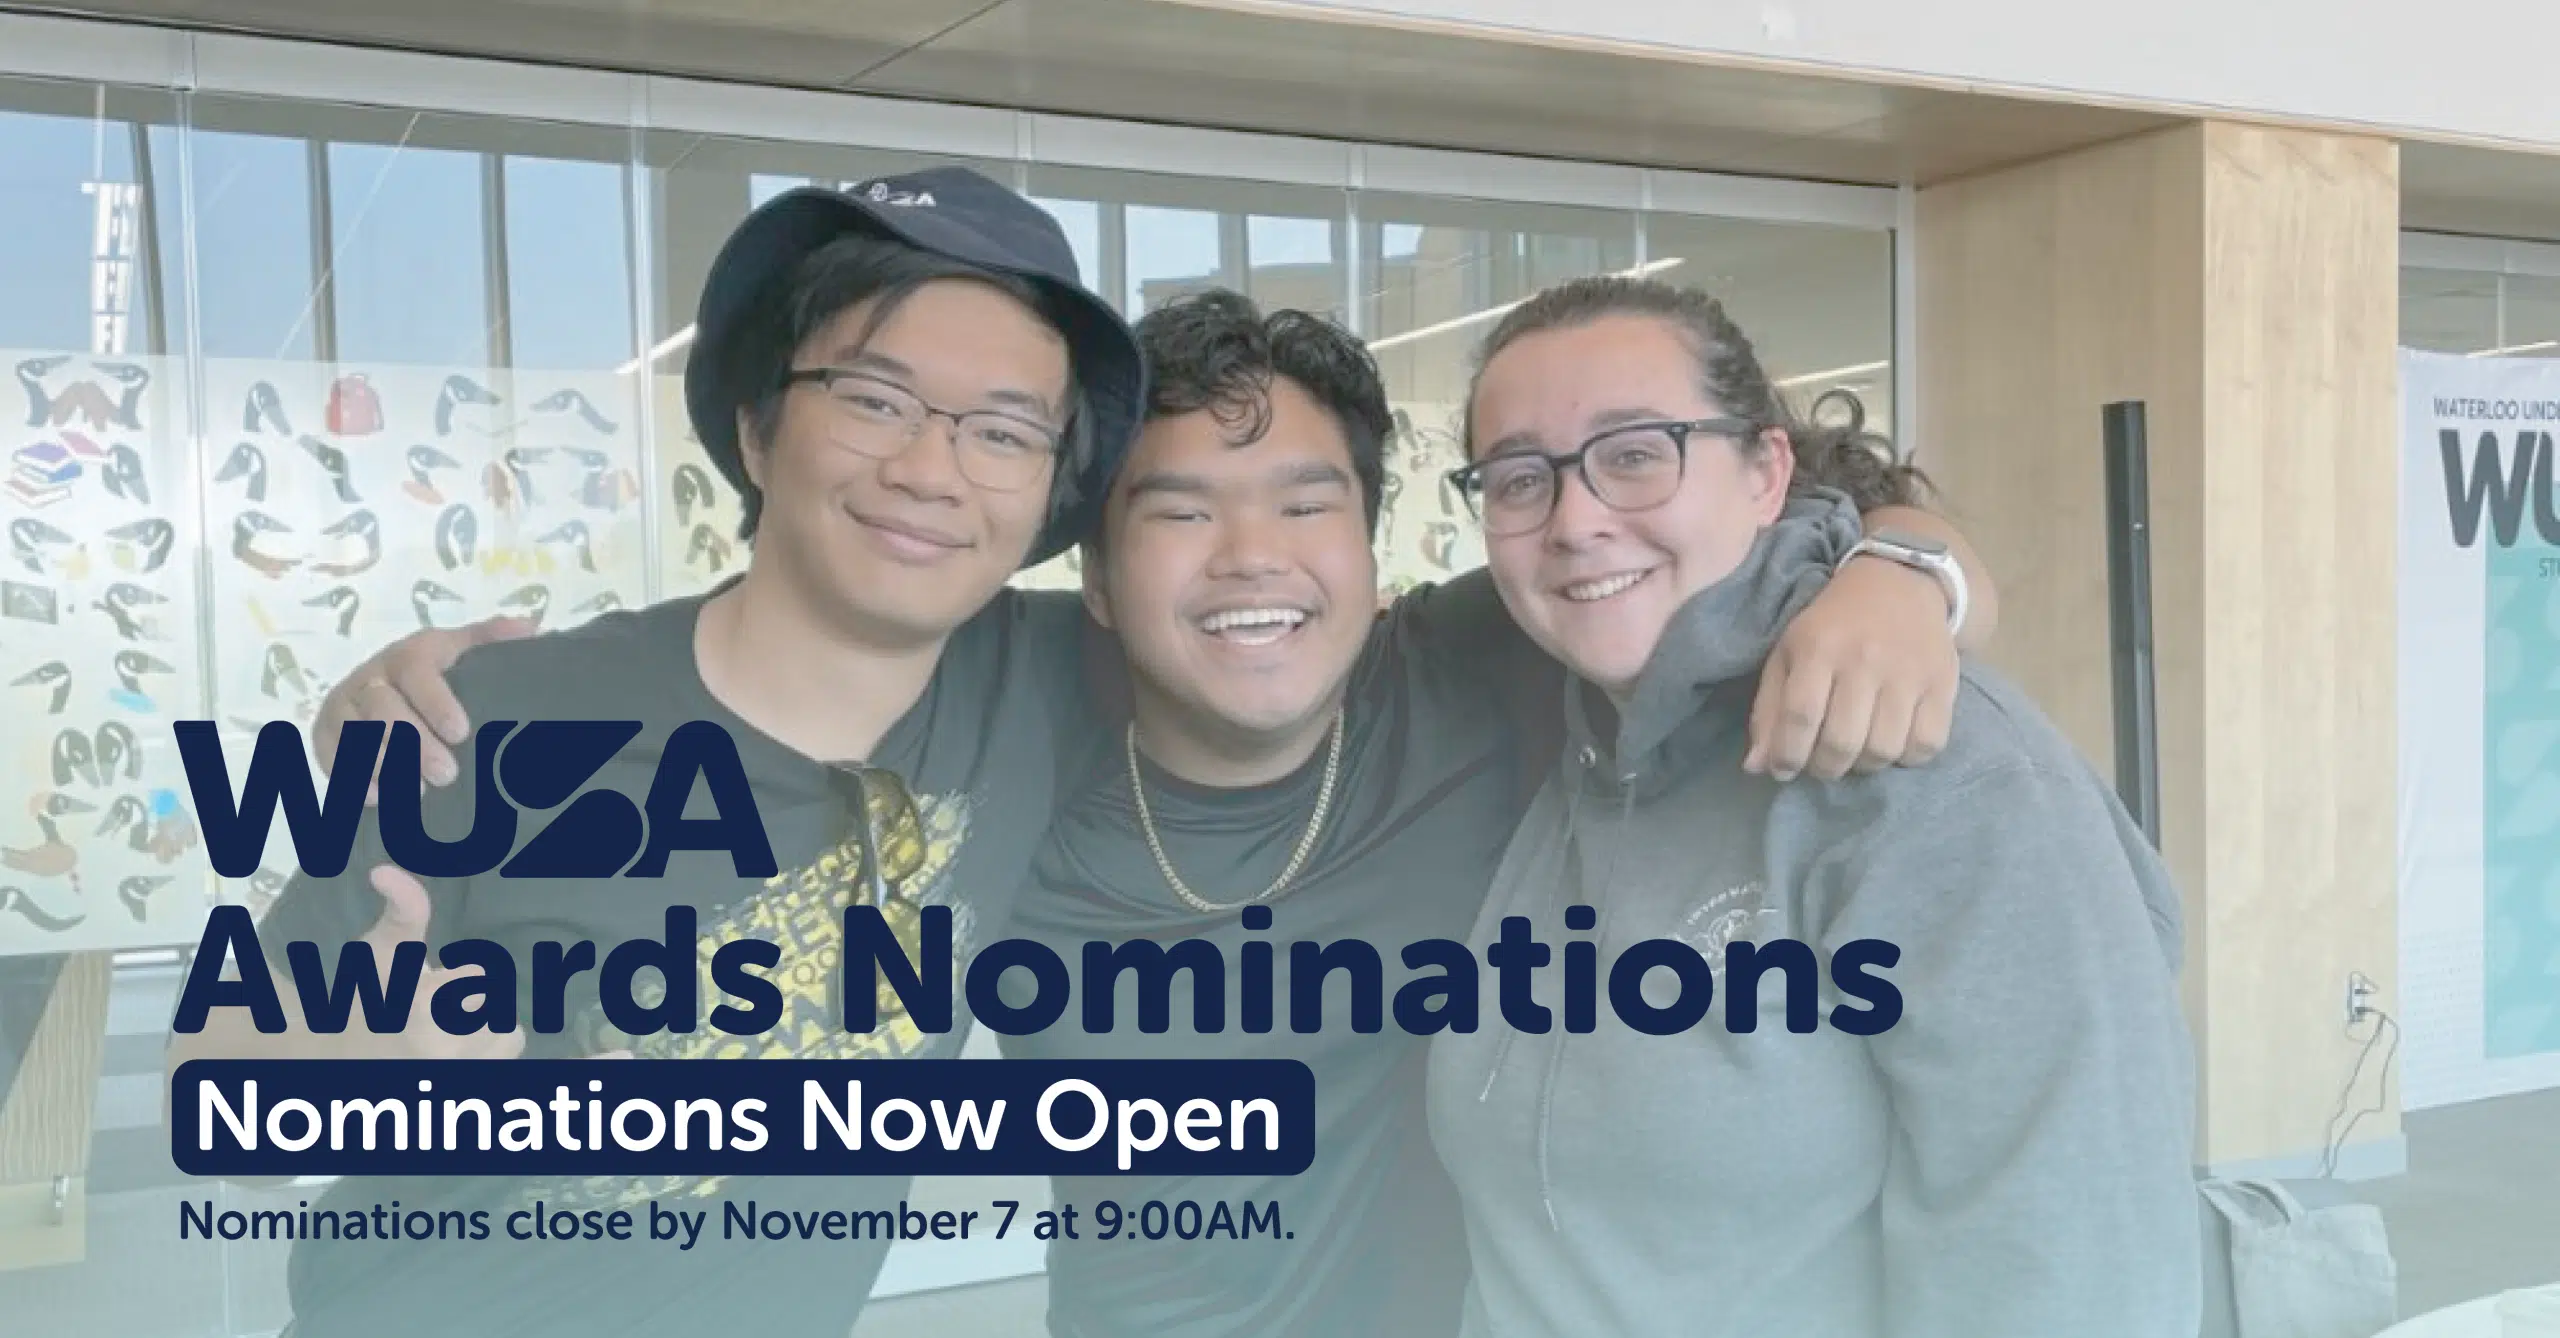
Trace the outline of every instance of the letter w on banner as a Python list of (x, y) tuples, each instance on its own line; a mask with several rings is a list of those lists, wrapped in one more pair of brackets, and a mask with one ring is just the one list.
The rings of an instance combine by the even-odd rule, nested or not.
[(2560, 491), (2560, 359), (2462, 357), (2405, 350), (2401, 354), (2402, 444), (2399, 576), (2399, 893), (2406, 1108), (2415, 1109), (2560, 1085)]

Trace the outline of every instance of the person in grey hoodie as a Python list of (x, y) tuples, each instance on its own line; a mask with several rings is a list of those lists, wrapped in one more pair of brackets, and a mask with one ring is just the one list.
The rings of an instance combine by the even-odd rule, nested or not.
[[(1603, 277), (1552, 289), (1512, 312), (1489, 337), (1469, 406), (1470, 464), (1453, 475), (1486, 528), (1489, 566), (1514, 618), (1568, 669), (1569, 746), (1509, 846), (1474, 938), (1504, 977), (1478, 1028), (1436, 1038), (1427, 1081), (1433, 1143), (1461, 1192), (1472, 1263), (1468, 1335), (1678, 1335), (1801, 1338), (2192, 1338), (2200, 1324), (2202, 1251), (2192, 1165), (2194, 1066), (2175, 984), (2181, 941), (2178, 897), (2158, 856), (2072, 746), (2017, 688), (1968, 663), (1950, 741), (1936, 765), (1781, 786), (1742, 767), (1754, 678), (1784, 626), (1860, 538), (1857, 514), (1838, 493), (1792, 486), (1790, 435), (1808, 432), (1779, 402), (1748, 341), (1710, 298), (1655, 281)], [(1505, 936), (1552, 945), (1564, 968), (1503, 970)]]

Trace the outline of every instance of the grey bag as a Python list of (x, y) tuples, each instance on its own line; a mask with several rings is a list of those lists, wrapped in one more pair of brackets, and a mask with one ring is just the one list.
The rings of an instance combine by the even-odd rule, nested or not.
[(2283, 1184), (2270, 1180), (2206, 1179), (2199, 1190), (2227, 1230), (2230, 1316), (2234, 1338), (2372, 1338), (2398, 1321), (2397, 1270), (2378, 1207), (2350, 1201), (2309, 1209)]

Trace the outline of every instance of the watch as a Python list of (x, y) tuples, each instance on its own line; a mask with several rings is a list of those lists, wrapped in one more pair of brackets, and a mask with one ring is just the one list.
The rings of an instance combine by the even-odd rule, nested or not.
[(1862, 537), (1842, 558), (1839, 567), (1863, 555), (1880, 558), (1922, 572), (1937, 581), (1949, 604), (1948, 624), (1951, 635), (1961, 632), (1969, 606), (1969, 595), (1963, 571), (1946, 544), (1934, 540), (1888, 531), (1878, 531)]

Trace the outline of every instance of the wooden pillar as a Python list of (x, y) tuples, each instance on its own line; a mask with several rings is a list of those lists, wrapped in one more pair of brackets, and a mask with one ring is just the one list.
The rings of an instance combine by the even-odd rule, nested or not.
[(111, 953), (95, 952), (72, 955), (62, 968), (45, 1011), (0, 1108), (0, 1270), (78, 1262), (85, 1254), (85, 1181), (104, 1046)]
[[(2163, 843), (2187, 899), (2186, 991), (2200, 1063), (2199, 1160), (2218, 1169), (2314, 1170), (2365, 1033), (2344, 1026), (2349, 972), (2370, 975), (2395, 1013), (2397, 146), (2383, 140), (2202, 121), (1921, 190), (1916, 213), (1920, 425), (1926, 464), (1950, 486), (1952, 509), (2003, 585), (2003, 628), (1990, 658), (2034, 693), (2106, 776), (2114, 774), (2101, 408), (2116, 399), (2147, 402)], [(2356, 1125), (2340, 1173), (2391, 1173), (2402, 1165), (2396, 1092), (2385, 1102), (2370, 1065), (2348, 1111), (2384, 1104)]]

